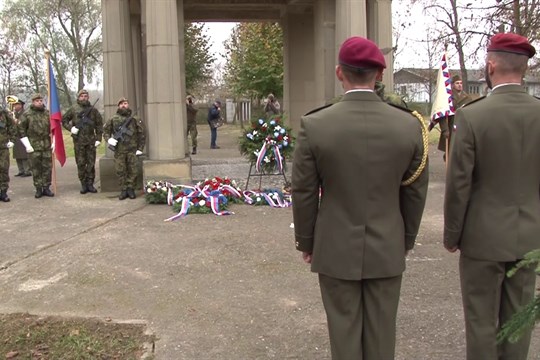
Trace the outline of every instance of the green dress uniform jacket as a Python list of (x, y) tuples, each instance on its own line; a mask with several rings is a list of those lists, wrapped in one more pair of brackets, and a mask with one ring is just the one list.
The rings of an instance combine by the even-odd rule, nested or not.
[[(409, 113), (386, 104), (374, 92), (348, 92), (340, 102), (303, 117), (296, 144), (292, 177), (292, 190), (296, 245), (298, 250), (313, 253), (312, 271), (345, 280), (359, 280), (369, 278), (383, 278), (401, 275), (405, 268), (405, 251), (413, 248), (419, 227), (425, 203), (428, 183), (427, 167), (418, 179), (409, 186), (401, 186), (401, 182), (418, 168), (423, 154), (421, 127), (417, 119)], [(322, 193), (319, 203), (319, 187)]]
[(540, 180), (540, 148), (537, 143), (540, 138), (540, 101), (526, 93), (523, 87), (515, 85), (507, 85), (495, 89), (491, 95), (458, 110), (456, 116), (456, 132), (447, 176), (446, 185), (444, 242), (450, 246), (458, 246), (463, 254), (476, 259), (496, 261), (514, 261), (522, 258), (526, 252), (540, 247), (540, 202), (539, 198)]

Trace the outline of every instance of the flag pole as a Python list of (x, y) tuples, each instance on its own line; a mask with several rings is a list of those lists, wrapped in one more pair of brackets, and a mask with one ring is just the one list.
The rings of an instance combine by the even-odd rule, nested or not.
[[(54, 135), (52, 131), (50, 114), (51, 108), (51, 83), (50, 78), (51, 80), (50, 67), (50, 50), (45, 50), (46, 61), (47, 83), (47, 93), (48, 95), (47, 108), (49, 111), (49, 125), (51, 130), (50, 133), (51, 144), (55, 143), (54, 142)], [(56, 178), (55, 156), (55, 152), (53, 149), (51, 152), (52, 168), (51, 181), (52, 179), (53, 193), (55, 194), (57, 193)]]
[[(445, 140), (445, 149), (446, 159), (445, 163), (446, 167), (446, 171), (448, 170), (448, 166), (450, 159), (449, 146), (449, 142), (450, 134)], [(446, 117), (446, 123), (449, 129), (449, 134), (452, 130), (450, 129), (449, 120), (449, 116), (447, 112)]]

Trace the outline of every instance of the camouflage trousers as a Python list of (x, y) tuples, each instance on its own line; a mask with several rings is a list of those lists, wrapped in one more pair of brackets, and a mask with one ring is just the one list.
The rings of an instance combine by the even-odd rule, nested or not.
[(128, 188), (135, 189), (137, 177), (138, 169), (138, 159), (134, 151), (132, 152), (115, 152), (114, 156), (115, 162), (115, 168), (116, 174), (118, 178), (120, 187), (122, 191)]
[(9, 168), (10, 164), (9, 153), (9, 149), (5, 148), (6, 149), (0, 149), (0, 190), (7, 190), (9, 186)]
[(34, 186), (37, 188), (47, 187), (51, 185), (52, 163), (52, 152), (49, 150), (45, 151), (35, 151), (29, 154), (29, 158), (31, 166)]
[(96, 147), (92, 144), (81, 144), (77, 142), (74, 142), (75, 158), (77, 166), (78, 173), (78, 177), (81, 183), (88, 184), (93, 184), (95, 177)]
[(198, 137), (197, 124), (195, 123), (188, 123), (187, 128), (187, 132), (188, 136), (191, 136), (192, 143), (192, 147), (197, 147), (197, 135)]

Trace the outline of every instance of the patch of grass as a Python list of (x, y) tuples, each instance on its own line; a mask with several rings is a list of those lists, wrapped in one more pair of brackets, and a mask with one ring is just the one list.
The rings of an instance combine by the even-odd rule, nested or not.
[[(63, 128), (63, 133), (64, 145), (67, 157), (74, 157), (74, 149), (73, 140), (70, 132), (64, 129)], [(102, 142), (99, 146), (98, 145), (96, 158), (98, 158), (104, 155), (105, 155), (106, 149), (106, 143)]]
[[(152, 343), (156, 340), (154, 336), (144, 334), (144, 325), (134, 324), (120, 324), (93, 319), (50, 317), (42, 317), (26, 314), (17, 313), (15, 314), (0, 314), (0, 357), (8, 359), (68, 359), (79, 360), (102, 359), (140, 359), (144, 353), (143, 343)], [(144, 359), (154, 359), (151, 355)]]

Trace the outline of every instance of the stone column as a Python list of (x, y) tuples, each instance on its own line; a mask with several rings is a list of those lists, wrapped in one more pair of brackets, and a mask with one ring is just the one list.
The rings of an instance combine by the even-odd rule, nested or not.
[(316, 96), (315, 65), (315, 53), (313, 27), (313, 13), (287, 13), (282, 20), (284, 35), (284, 108), (289, 118), (289, 123), (295, 132), (299, 131), (300, 120), (301, 116), (310, 110), (321, 105), (317, 100)]
[[(344, 40), (351, 36), (360, 36), (367, 37), (367, 13), (366, 0), (335, 0), (336, 8), (336, 30), (335, 51), (334, 55), (336, 60), (338, 57), (339, 49)], [(336, 80), (335, 85), (335, 95), (337, 96), (343, 93), (340, 83)]]
[[(132, 30), (129, 0), (102, 0), (103, 28), (103, 68), (104, 106), (105, 110), (104, 121), (108, 119), (117, 111), (117, 100), (124, 95), (135, 102), (135, 87), (134, 74)], [(107, 149), (107, 155), (99, 160), (100, 178), (101, 191), (118, 191), (118, 183), (114, 168), (114, 162), (111, 151)]]
[(184, 134), (185, 112), (185, 104), (182, 93), (181, 64), (178, 33), (179, 23), (183, 23), (183, 0), (161, 0), (159, 1), (146, 1), (144, 10), (146, 27), (147, 93), (147, 114), (148, 148), (146, 152), (150, 160), (144, 160), (143, 165), (143, 173), (144, 179), (168, 180), (185, 183), (191, 181), (191, 167), (190, 158), (185, 157), (185, 138)]
[[(392, 49), (392, 21), (391, 0), (368, 0), (368, 32), (369, 38), (373, 40), (382, 49)], [(387, 91), (393, 91), (393, 64), (394, 56), (393, 51), (389, 51), (385, 56), (386, 63), (387, 67), (383, 78), (383, 82)]]
[(317, 0), (314, 6), (314, 17), (315, 75), (315, 87), (317, 104), (324, 105), (334, 98), (335, 94), (335, 82), (337, 81), (335, 75), (335, 66), (337, 62), (335, 51), (336, 31), (336, 12), (335, 0)]

